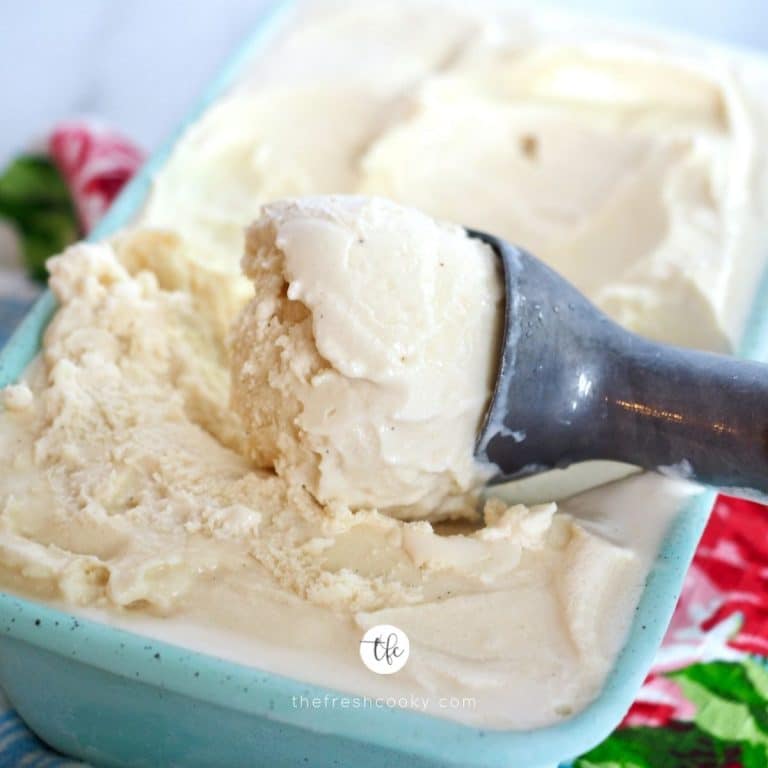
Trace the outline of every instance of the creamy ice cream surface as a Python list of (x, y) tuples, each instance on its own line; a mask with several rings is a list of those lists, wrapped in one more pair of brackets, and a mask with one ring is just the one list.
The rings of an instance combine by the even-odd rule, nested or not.
[(474, 516), (480, 487), (489, 473), (473, 459), (474, 443), (495, 380), (503, 293), (497, 259), (490, 249), (455, 225), (438, 224), (422, 213), (381, 199), (329, 197), (270, 204), (249, 231), (244, 268), (256, 291), (233, 333), (233, 407), (243, 418), (252, 457), (262, 466), (275, 467), (281, 476), (308, 488), (320, 502), (372, 508), (406, 517)]
[[(524, 506), (495, 490), (477, 517), (473, 489), (484, 477), (470, 454), (494, 374), (500, 289), (494, 258), (457, 225), (482, 227), (528, 247), (564, 273), (619, 322), (659, 339), (723, 351), (734, 346), (743, 326), (767, 247), (768, 176), (758, 137), (766, 134), (766, 67), (704, 46), (664, 41), (558, 15), (424, 2), (351, 4), (338, 2), (307, 6), (252, 60), (239, 83), (189, 127), (160, 171), (137, 225), (104, 243), (76, 245), (50, 262), (51, 287), (60, 303), (37, 356), (18, 383), (0, 393), (0, 523), (0, 586), (132, 630), (344, 692), (370, 696), (404, 696), (432, 714), (490, 728), (529, 728), (557, 722), (595, 699), (617, 657), (662, 538), (691, 487), (670, 478), (641, 474), (558, 501)], [(395, 675), (376, 675), (361, 664), (358, 645), (364, 630), (391, 623), (409, 634), (411, 658)], [(542, 478), (542, 498), (563, 497)], [(465, 704), (453, 709), (440, 703), (452, 695)]]
[[(207, 295), (185, 270), (166, 269), (186, 259), (182, 242), (171, 234), (138, 229), (108, 244), (76, 246), (50, 262), (51, 286), (61, 304), (46, 333), (43, 352), (27, 372), (24, 383), (4, 391), (0, 454), (11, 471), (1, 475), (0, 580), (5, 587), (69, 606), (82, 613), (251, 664), (362, 695), (423, 697), (429, 711), (492, 727), (527, 727), (553, 721), (584, 705), (596, 694), (625, 634), (644, 576), (672, 511), (689, 490), (684, 484), (642, 476), (604, 497), (580, 499), (593, 521), (578, 524), (564, 505), (546, 504), (531, 508), (488, 500), (482, 525), (401, 521), (372, 508), (354, 511), (340, 504), (321, 505), (309, 492), (246, 459), (248, 437), (229, 406), (229, 360), (226, 325)], [(405, 668), (392, 677), (374, 675), (361, 664), (357, 647), (364, 628), (392, 623), (408, 632), (413, 650)], [(628, 498), (639, 493), (647, 502), (639, 531), (615, 527)], [(474, 702), (464, 710), (441, 710), (438, 697), (455, 696)], [(235, 315), (235, 294), (220, 280), (221, 305)]]
[[(143, 218), (147, 223), (181, 230), (192, 246), (237, 270), (243, 247), (243, 222), (255, 219), (262, 204), (284, 197), (323, 193), (382, 195), (416, 207), (437, 218), (492, 232), (522, 245), (553, 266), (619, 322), (656, 339), (725, 352), (737, 343), (763, 262), (751, 256), (765, 248), (764, 222), (768, 205), (765, 155), (760, 142), (768, 129), (765, 64), (750, 66), (727, 53), (688, 42), (666, 43), (659, 38), (550, 12), (524, 12), (491, 4), (429, 3), (403, 5), (372, 2), (364, 8), (341, 3), (308, 5), (304, 18), (265, 55), (255, 60), (240, 84), (185, 133), (156, 184)], [(678, 322), (681, 305), (686, 305), (686, 323)]]

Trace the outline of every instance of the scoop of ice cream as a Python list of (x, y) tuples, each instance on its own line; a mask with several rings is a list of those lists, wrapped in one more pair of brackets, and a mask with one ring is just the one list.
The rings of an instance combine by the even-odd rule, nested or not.
[(488, 472), (472, 458), (475, 438), (489, 399), (496, 369), (502, 287), (494, 253), (458, 226), (439, 223), (416, 210), (375, 198), (331, 196), (290, 200), (265, 206), (260, 219), (249, 229), (243, 268), (255, 285), (255, 295), (238, 320), (233, 333), (232, 405), (246, 424), (250, 456), (261, 466), (273, 466), (282, 477), (307, 488), (323, 504), (340, 503), (354, 508), (375, 507), (402, 518), (444, 518), (475, 514), (477, 491)]

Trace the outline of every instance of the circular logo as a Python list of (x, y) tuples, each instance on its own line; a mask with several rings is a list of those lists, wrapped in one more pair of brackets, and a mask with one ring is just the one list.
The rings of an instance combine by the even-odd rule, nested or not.
[(392, 674), (403, 668), (408, 659), (410, 647), (408, 637), (404, 631), (392, 625), (375, 625), (366, 631), (360, 643), (360, 657), (367, 668), (378, 674)]

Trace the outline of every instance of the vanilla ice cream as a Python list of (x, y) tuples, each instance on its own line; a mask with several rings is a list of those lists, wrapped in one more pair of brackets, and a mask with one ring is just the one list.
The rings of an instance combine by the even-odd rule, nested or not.
[(475, 514), (479, 489), (490, 472), (473, 459), (475, 440), (495, 382), (503, 294), (499, 266), (492, 250), (455, 225), (439, 224), (422, 213), (381, 199), (322, 197), (270, 204), (249, 231), (243, 270), (254, 282), (255, 294), (233, 332), (233, 406), (243, 419), (251, 454), (260, 466), (273, 467), (290, 482), (307, 487), (322, 504), (341, 503), (356, 508), (371, 507), (403, 517), (446, 517)]
[[(217, 254), (236, 271), (243, 248), (243, 222), (257, 218), (260, 205), (282, 197), (324, 193), (380, 194), (416, 207), (437, 218), (491, 232), (520, 245), (549, 263), (620, 323), (657, 340), (721, 351), (731, 350), (738, 341), (763, 261), (744, 257), (765, 247), (764, 218), (768, 206), (762, 138), (768, 129), (765, 104), (753, 97), (766, 87), (764, 68), (742, 66), (727, 54), (690, 43), (667, 44), (655, 39), (544, 11), (536, 13), (419, 2), (410, 10), (378, 2), (324, 13), (322, 4), (264, 57), (255, 61), (241, 84), (187, 131), (154, 187), (144, 218), (147, 223), (180, 229), (196, 248)], [(687, 322), (678, 322), (684, 304)]]
[[(463, 236), (457, 224), (487, 229), (528, 248), (561, 271), (614, 318), (657, 339), (717, 350), (732, 349), (740, 336), (768, 245), (768, 173), (758, 137), (768, 135), (766, 67), (746, 57), (543, 12), (423, 2), (324, 3), (305, 8), (250, 62), (240, 81), (187, 129), (156, 178), (137, 226), (102, 244), (78, 244), (51, 262), (51, 287), (60, 303), (37, 356), (18, 383), (0, 395), (0, 529), (0, 586), (159, 638), (352, 694), (419, 698), (425, 711), (487, 728), (525, 729), (558, 722), (597, 697), (625, 639), (639, 596), (668, 525), (691, 488), (674, 479), (642, 473), (565, 499), (551, 474), (537, 479), (543, 504), (519, 505), (518, 489), (492, 490), (478, 519), (466, 519), (481, 472), (471, 459), (471, 445), (493, 378), (499, 286), (491, 253)], [(360, 662), (359, 643), (366, 628), (393, 623), (411, 638), (409, 662), (395, 675), (375, 675)], [(391, 198), (294, 201), (271, 205), (274, 200), (331, 194)], [(458, 709), (439, 706), (444, 695), (474, 704)]]

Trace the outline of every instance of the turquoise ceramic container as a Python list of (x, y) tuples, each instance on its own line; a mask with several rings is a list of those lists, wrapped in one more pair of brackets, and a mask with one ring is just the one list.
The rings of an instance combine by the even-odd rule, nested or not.
[[(682, 509), (660, 552), (639, 605), (629, 638), (600, 696), (587, 709), (561, 724), (527, 732), (484, 731), (411, 711), (392, 709), (295, 709), (293, 696), (321, 697), (334, 692), (155, 641), (63, 613), (30, 601), (0, 593), (0, 684), (29, 726), (52, 747), (100, 766), (196, 767), (309, 766), (313, 768), (440, 768), (550, 768), (579, 754), (602, 740), (620, 721), (648, 670), (669, 621), (688, 566), (707, 519), (714, 495), (705, 491)], [(0, 387), (15, 380), (39, 348), (40, 338), (55, 306), (48, 293), (36, 305), (0, 355)], [(129, 222), (145, 200), (154, 172), (163, 164), (174, 141), (156, 154), (126, 189), (91, 239), (101, 238)], [(273, 32), (290, 8), (283, 3), (271, 12), (190, 116), (180, 131), (236, 78), (242, 65)], [(759, 357), (768, 347), (768, 322), (755, 313), (744, 353)], [(768, 299), (768, 285), (756, 307)]]

